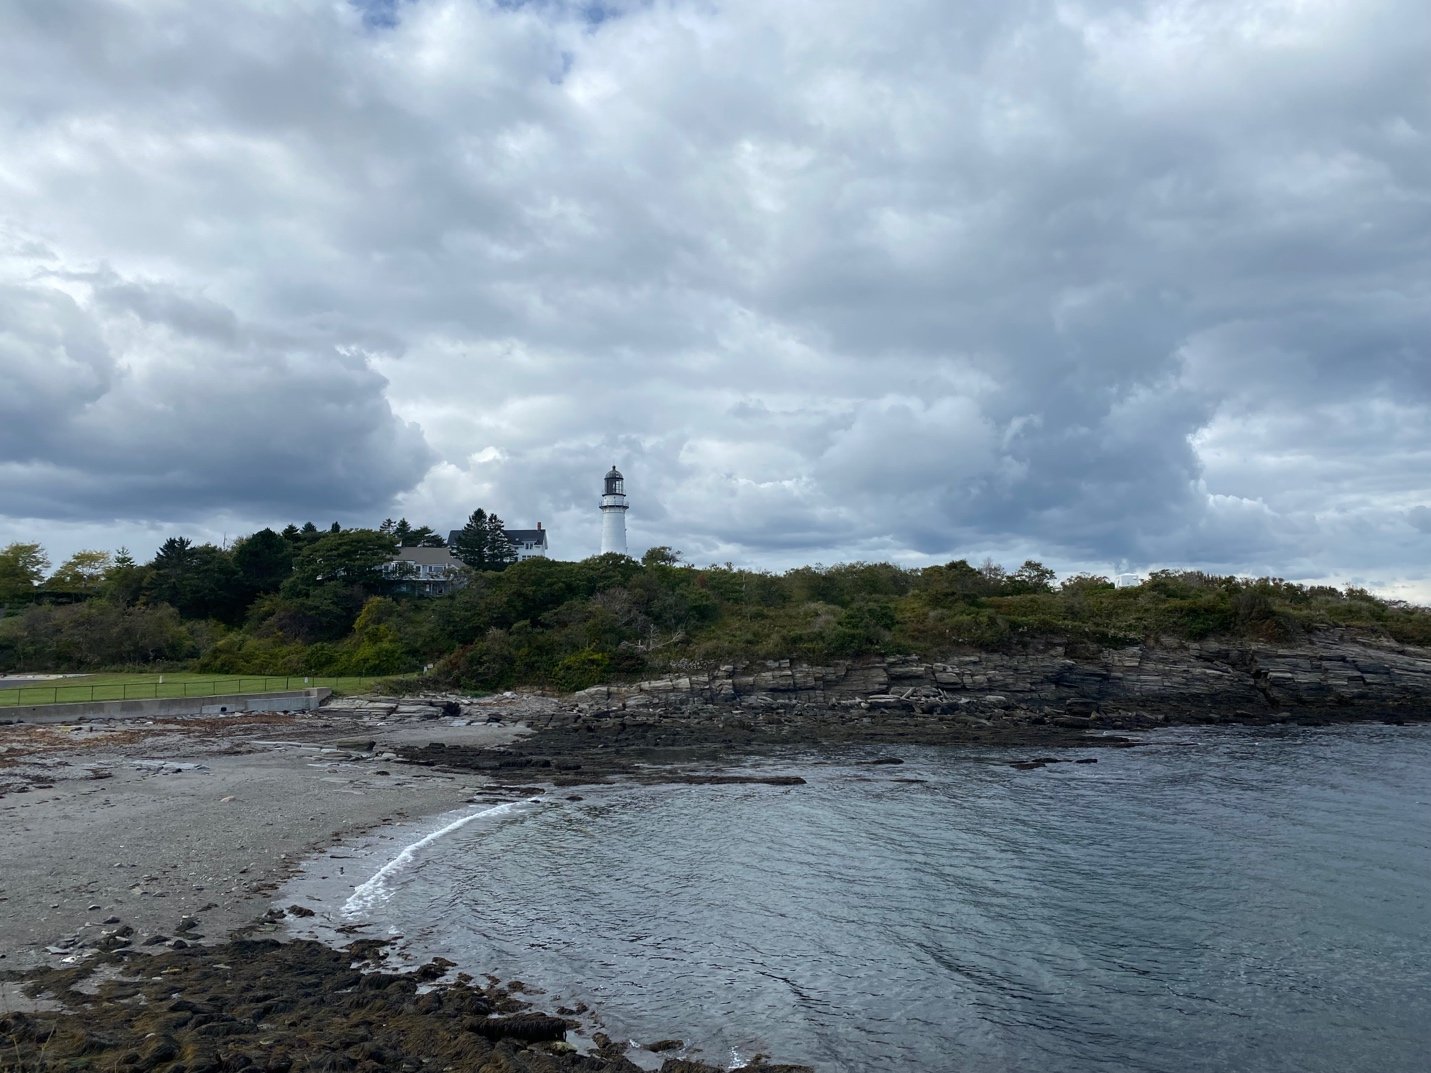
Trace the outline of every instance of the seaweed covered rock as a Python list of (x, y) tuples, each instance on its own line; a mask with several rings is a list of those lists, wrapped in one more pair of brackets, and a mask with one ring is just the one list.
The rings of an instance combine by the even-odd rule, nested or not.
[(12, 1013), (0, 1018), (0, 1071), (87, 1067), (145, 1071), (270, 1070), (279, 1073), (376, 1073), (380, 1070), (415, 1070), (430, 1063), (476, 1070), (548, 1070), (574, 1068), (561, 1058), (509, 1045), (558, 1038), (573, 1022), (523, 1011), (523, 1003), (495, 986), (478, 989), (462, 982), (419, 995), (419, 973), (359, 972), (351, 964), (376, 953), (371, 942), (340, 951), (315, 942), (255, 939), (149, 954), (110, 952), (79, 966), (12, 975), (29, 994), (49, 996), (65, 1006), (58, 1012)]
[[(271, 1073), (413, 1073), (422, 1068), (471, 1070), (477, 1073), (639, 1073), (639, 1068), (617, 1052), (584, 1056), (560, 1041), (578, 1022), (528, 1009), (515, 984), (475, 986), (469, 976), (426, 990), (434, 972), (451, 964), (440, 959), (414, 972), (388, 972), (379, 967), (385, 943), (363, 939), (340, 951), (317, 942), (240, 939), (217, 945), (147, 953), (125, 950), (102, 952), (80, 965), (0, 975), (19, 984), (26, 994), (46, 997), (64, 1006), (60, 1011), (0, 1013), (0, 1073), (89, 1068), (131, 1073), (214, 1073), (249, 1070)], [(690, 1073), (715, 1073), (716, 1067), (685, 1061), (679, 1068)]]

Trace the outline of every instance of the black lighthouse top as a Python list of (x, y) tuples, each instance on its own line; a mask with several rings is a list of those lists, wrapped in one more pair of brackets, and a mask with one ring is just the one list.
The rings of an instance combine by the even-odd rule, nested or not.
[(604, 495), (624, 495), (624, 477), (614, 465), (605, 476)]

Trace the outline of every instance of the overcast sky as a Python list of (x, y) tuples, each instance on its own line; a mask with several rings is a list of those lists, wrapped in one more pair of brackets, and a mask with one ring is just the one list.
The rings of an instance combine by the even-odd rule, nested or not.
[(858, 560), (1041, 559), (1062, 573), (1179, 567), (1357, 583), (1431, 602), (1431, 9), (1424, 0), (649, 0), (250, 0), (7, 0), (0, 8), (0, 541), (40, 540), (56, 563), (76, 548), (128, 546), (143, 559), (169, 534), (217, 541), (288, 521), (371, 525), (398, 514), (445, 531), (481, 505), (516, 527), (545, 522), (557, 558), (598, 551), (600, 477), (614, 461), (627, 475), (631, 551), (671, 544), (694, 561), (770, 567)]

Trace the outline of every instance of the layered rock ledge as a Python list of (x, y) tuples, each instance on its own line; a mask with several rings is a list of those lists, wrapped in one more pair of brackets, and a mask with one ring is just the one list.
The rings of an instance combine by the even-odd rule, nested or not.
[(809, 666), (776, 660), (757, 667), (722, 666), (629, 685), (589, 688), (570, 697), (576, 715), (628, 714), (737, 707), (755, 712), (817, 709), (849, 713), (886, 712), (951, 718), (971, 726), (1051, 725), (1066, 728), (1138, 728), (1168, 723), (1334, 721), (1374, 718), (1421, 718), (1431, 714), (1431, 652), (1348, 631), (1326, 630), (1295, 646), (1226, 643), (1159, 643), (1112, 649), (1053, 641), (1032, 642), (1013, 652), (967, 652), (931, 662), (907, 656)]
[(1138, 744), (1122, 732), (1185, 724), (1315, 725), (1362, 720), (1431, 721), (1431, 652), (1345, 631), (1324, 631), (1298, 646), (1213, 643), (1150, 644), (1116, 649), (1094, 649), (1053, 641), (1033, 642), (1013, 652), (962, 652), (937, 661), (902, 656), (813, 666), (778, 660), (751, 667), (690, 668), (663, 679), (585, 689), (542, 711), (524, 711), (521, 719), (537, 733), (496, 748), (438, 743), (398, 747), (404, 761), (450, 771), (477, 772), (494, 779), (570, 786), (619, 778), (666, 782), (765, 746), (908, 744), (1116, 747)]

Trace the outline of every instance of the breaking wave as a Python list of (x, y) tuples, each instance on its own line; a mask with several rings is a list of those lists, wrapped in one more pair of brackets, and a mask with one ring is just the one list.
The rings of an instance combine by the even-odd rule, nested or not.
[(461, 816), (406, 846), (394, 857), (381, 866), (372, 877), (355, 888), (353, 893), (341, 907), (340, 914), (348, 920), (368, 914), (391, 897), (390, 880), (411, 866), (423, 849), (478, 819), (494, 819), (531, 808), (533, 803), (523, 801), (484, 807)]

